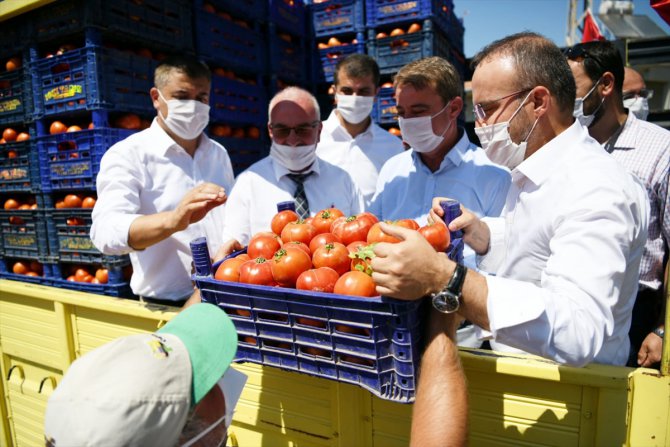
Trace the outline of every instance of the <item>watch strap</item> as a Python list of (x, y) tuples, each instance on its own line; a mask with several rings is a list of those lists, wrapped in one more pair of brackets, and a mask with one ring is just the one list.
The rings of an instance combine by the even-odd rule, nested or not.
[(459, 263), (458, 263), (450, 280), (445, 289), (456, 295), (460, 297), (462, 290), (465, 278), (467, 271), (467, 267)]

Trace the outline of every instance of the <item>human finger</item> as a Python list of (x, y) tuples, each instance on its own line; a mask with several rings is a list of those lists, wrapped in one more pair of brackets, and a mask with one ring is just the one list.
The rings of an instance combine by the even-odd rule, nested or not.
[(442, 218), (444, 215), (444, 211), (442, 208), (440, 203), (443, 201), (450, 200), (449, 198), (443, 197), (436, 197), (432, 199), (432, 203), (431, 210), (436, 212), (434, 213), (436, 213), (438, 217)]

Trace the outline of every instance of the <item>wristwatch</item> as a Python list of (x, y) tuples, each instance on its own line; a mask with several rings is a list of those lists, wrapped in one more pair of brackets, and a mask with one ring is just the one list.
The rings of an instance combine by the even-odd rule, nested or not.
[(443, 313), (451, 313), (455, 312), (459, 309), (462, 290), (467, 270), (465, 266), (461, 264), (457, 264), (453, 274), (447, 285), (440, 291), (432, 294), (432, 303), (435, 309)]
[(664, 328), (660, 327), (659, 327), (657, 328), (656, 328), (652, 331), (654, 334), (658, 336), (662, 339), (664, 338)]

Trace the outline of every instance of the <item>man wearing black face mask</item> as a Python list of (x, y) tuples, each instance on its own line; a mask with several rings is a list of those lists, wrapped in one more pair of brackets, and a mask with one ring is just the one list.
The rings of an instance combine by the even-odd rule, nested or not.
[(118, 255), (129, 253), (134, 272), (131, 281), (131, 289), (144, 300), (180, 306), (194, 291), (190, 278), (191, 260), (189, 241), (206, 234), (211, 250), (215, 250), (222, 242), (220, 232), (223, 222), (223, 205), (234, 180), (231, 162), (226, 150), (203, 133), (209, 119), (210, 70), (204, 63), (187, 56), (173, 56), (164, 60), (155, 70), (154, 85), (150, 92), (157, 115), (150, 128), (135, 134), (111, 147), (103, 156), (97, 180), (98, 199), (92, 214), (91, 238), (96, 247), (105, 254)]
[[(501, 217), (480, 219), (467, 209), (449, 224), (450, 231), (463, 230), (465, 241), (479, 256), (484, 271), (495, 272), (497, 276), (486, 276), (464, 267), (435, 252), (422, 237), (402, 228), (382, 224), (382, 231), (405, 240), (396, 244), (377, 243), (372, 266), (378, 293), (401, 299), (416, 299), (429, 295), (435, 308), (444, 313), (457, 312), (481, 328), (483, 336), (489, 336), (494, 350), (532, 353), (563, 363), (580, 366), (590, 362), (624, 365), (629, 357), (628, 330), (641, 257), (647, 235), (648, 205), (643, 186), (599, 146), (572, 116), (575, 94), (574, 80), (565, 59), (556, 45), (542, 36), (532, 33), (519, 33), (492, 43), (476, 56), (472, 85), (477, 131), (490, 137), (482, 147), (488, 154), (493, 146), (500, 154), (521, 153), (520, 157), (504, 156), (512, 173), (512, 181)], [(442, 213), (437, 197), (431, 211), (431, 219), (440, 222)]]
[[(578, 97), (588, 89), (594, 91), (590, 96), (600, 98), (598, 111), (592, 113), (595, 118), (588, 128), (589, 134), (601, 144), (604, 149), (644, 183), (649, 198), (650, 208), (649, 234), (640, 266), (639, 289), (636, 299), (630, 333), (632, 348), (629, 366), (651, 366), (660, 361), (663, 327), (663, 289), (664, 261), (667, 257), (670, 238), (670, 197), (668, 193), (668, 185), (670, 181), (670, 132), (654, 124), (639, 119), (623, 105), (624, 64), (616, 47), (609, 41), (595, 41), (576, 45), (565, 52), (575, 79)], [(587, 104), (593, 107), (595, 102), (585, 99), (584, 110), (588, 112)]]

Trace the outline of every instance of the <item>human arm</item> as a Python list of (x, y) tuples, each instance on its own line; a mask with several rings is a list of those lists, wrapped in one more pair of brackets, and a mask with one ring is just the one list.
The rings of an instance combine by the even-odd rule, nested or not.
[[(378, 243), (374, 249), (376, 257), (371, 260), (374, 281), (377, 286), (377, 292), (383, 295), (406, 300), (414, 300), (442, 290), (449, 281), (457, 265), (447, 257), (445, 253), (437, 253), (419, 232), (381, 222), (381, 228), (387, 234), (402, 239), (398, 244)], [(460, 314), (470, 321), (485, 329), (489, 328), (487, 305), (488, 288), (485, 277), (472, 270), (468, 270), (463, 287)]]
[[(490, 230), (487, 224), (481, 220), (473, 213), (461, 205), (462, 214), (458, 217), (450, 222), (448, 227), (451, 232), (461, 230), (463, 231), (463, 242), (467, 244), (479, 255), (483, 255), (488, 253), (491, 235)], [(444, 219), (444, 212), (439, 203), (446, 200), (448, 198), (438, 197), (433, 199), (430, 215), (431, 221), (436, 222)]]
[(654, 332), (650, 332), (645, 338), (637, 355), (637, 361), (639, 366), (644, 367), (649, 367), (661, 361), (662, 354), (663, 340), (661, 337)]
[(223, 259), (227, 256), (236, 251), (240, 250), (244, 248), (240, 242), (234, 239), (230, 239), (221, 246), (218, 250), (213, 259), (214, 264), (215, 263)]
[(432, 308), (430, 312), (426, 348), (422, 356), (416, 397), (412, 415), (410, 445), (419, 447), (442, 446), (463, 446), (467, 444), (468, 400), (466, 379), (460, 361), (456, 344), (456, 331), (459, 320), (457, 314), (443, 314)]

